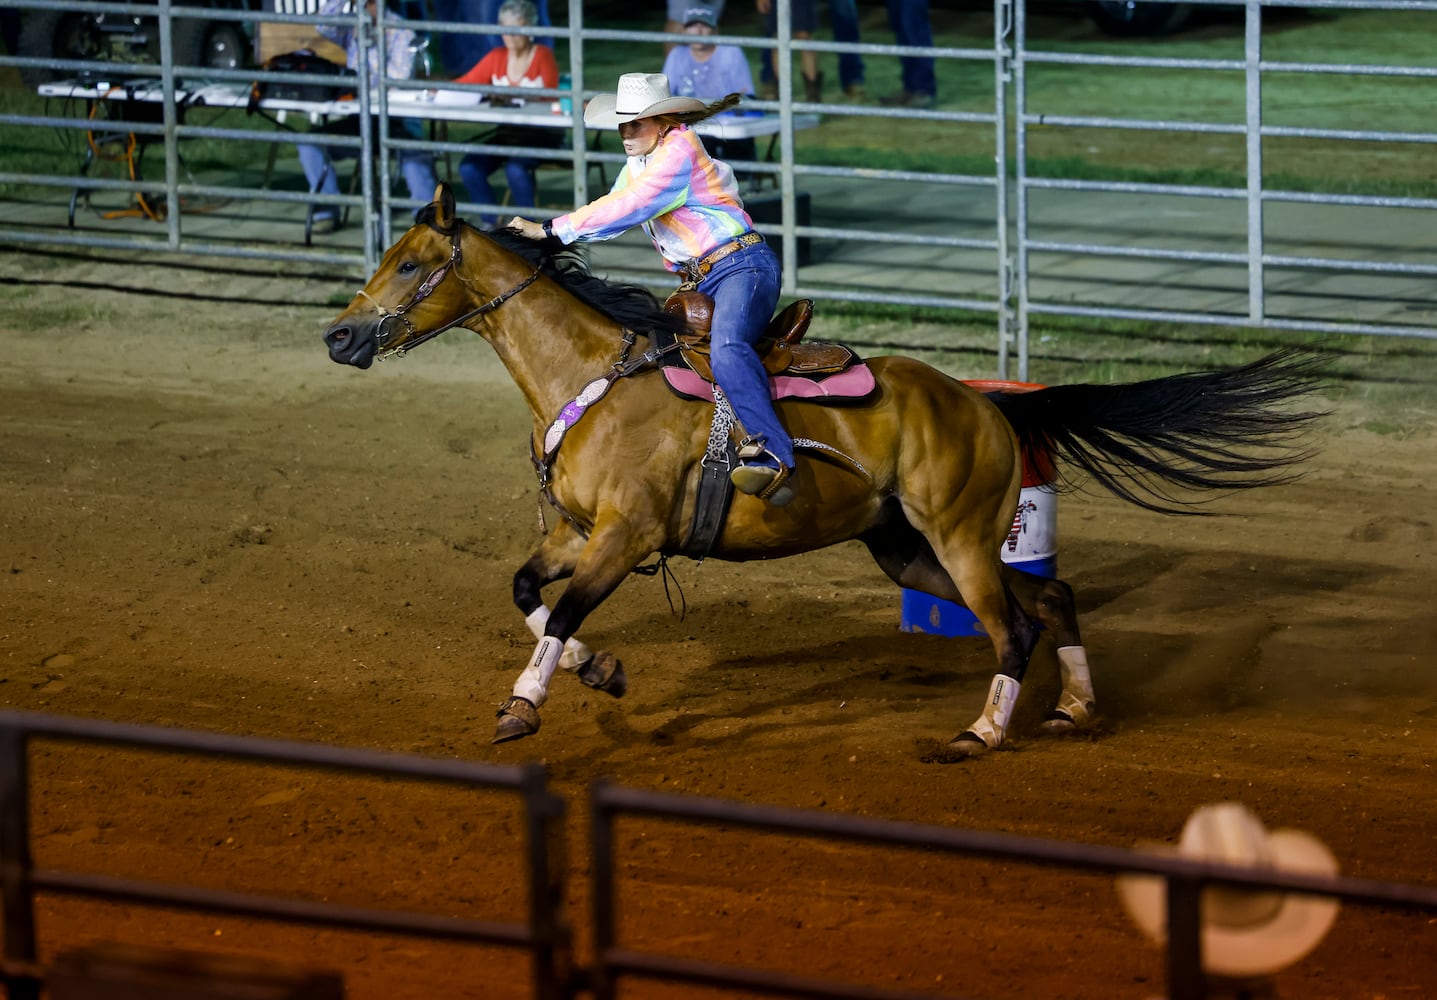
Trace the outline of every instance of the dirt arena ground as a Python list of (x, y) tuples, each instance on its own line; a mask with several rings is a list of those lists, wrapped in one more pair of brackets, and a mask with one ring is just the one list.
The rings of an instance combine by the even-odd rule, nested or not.
[[(587, 946), (586, 788), (598, 777), (642, 788), (1116, 846), (1173, 840), (1199, 804), (1241, 799), (1270, 826), (1304, 827), (1330, 845), (1347, 875), (1434, 884), (1437, 709), (1433, 426), (1381, 420), (1346, 402), (1321, 426), (1321, 451), (1303, 482), (1224, 502), (1225, 518), (1163, 519), (1098, 497), (1065, 497), (1060, 510), (1060, 567), (1078, 591), (1104, 721), (1095, 734), (1066, 742), (1036, 737), (1029, 709), (1005, 750), (960, 766), (923, 764), (925, 749), (956, 734), (978, 711), (993, 669), (984, 643), (899, 632), (899, 596), (855, 543), (788, 561), (738, 566), (675, 560), (688, 615), (675, 617), (658, 578), (632, 577), (582, 630), (587, 642), (624, 658), (631, 691), (618, 703), (559, 677), (536, 738), (492, 747), (493, 714), (533, 647), (509, 594), (511, 574), (539, 539), (522, 401), (485, 345), (459, 334), (366, 373), (331, 365), (318, 340), (335, 282), (286, 280), (251, 266), (136, 268), (71, 256), (7, 251), (0, 399), (0, 524), (3, 534), (0, 706), (18, 709), (506, 763), (542, 760), (569, 804), (570, 906), (581, 961)], [(935, 994), (981, 997), (1146, 998), (1163, 992), (1162, 959), (1125, 918), (1110, 878), (915, 852), (881, 851), (648, 821), (621, 826), (621, 937), (630, 946)], [(523, 918), (517, 815), (508, 797), (42, 742), (34, 752), (36, 863), (50, 867), (495, 919)], [(261, 956), (343, 970), (352, 998), (527, 997), (524, 960), (510, 953), (42, 896), (38, 907), (45, 956), (97, 939)], [(1348, 906), (1320, 948), (1277, 980), (1280, 996), (1383, 1000), (1437, 996), (1437, 915)], [(1055, 693), (1050, 653), (1037, 659), (1024, 695), (1030, 703)], [(696, 990), (635, 984), (625, 997), (695, 997)]]

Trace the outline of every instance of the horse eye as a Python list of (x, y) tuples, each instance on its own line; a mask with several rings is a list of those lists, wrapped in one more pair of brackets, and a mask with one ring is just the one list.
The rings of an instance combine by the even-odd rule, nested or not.
[(399, 273), (405, 275), (413, 274), (418, 270), (418, 266), (413, 262), (408, 261), (401, 264), (398, 269)]

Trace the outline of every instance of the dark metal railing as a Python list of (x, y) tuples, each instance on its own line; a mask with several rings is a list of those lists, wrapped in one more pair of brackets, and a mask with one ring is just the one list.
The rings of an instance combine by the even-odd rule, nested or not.
[[(0, 917), (3, 921), (3, 956), (0, 978), (12, 1000), (37, 1000), (41, 986), (34, 904), (35, 891), (48, 891), (157, 906), (257, 917), (333, 927), (505, 946), (529, 951), (536, 997), (557, 1000), (572, 995), (571, 959), (572, 933), (563, 920), (562, 824), (565, 803), (548, 790), (546, 769), (537, 764), (507, 766), (329, 746), (17, 712), (0, 712)], [(109, 744), (162, 752), (198, 755), (517, 792), (523, 803), (529, 906), (524, 922), (496, 922), (361, 907), (33, 868), (29, 826), (29, 743), (36, 737), (72, 742)]]
[[(1097, 873), (1139, 873), (1162, 878), (1166, 885), (1168, 1000), (1202, 1000), (1209, 992), (1202, 970), (1199, 906), (1201, 890), (1213, 885), (1286, 892), (1437, 914), (1437, 887), (1229, 866), (1137, 850), (639, 790), (596, 781), (590, 789), (594, 955), (588, 968), (573, 965), (572, 930), (564, 920), (563, 801), (549, 791), (543, 765), (499, 765), (18, 712), (0, 712), (0, 919), (3, 923), (0, 982), (13, 1000), (38, 1000), (42, 985), (33, 897), (39, 891), (341, 928), (498, 945), (530, 951), (534, 995), (542, 1000), (565, 1000), (581, 992), (612, 1000), (623, 977), (680, 982), (784, 996), (833, 1000), (917, 1000), (918, 994), (627, 948), (619, 942), (615, 823), (622, 816), (642, 816), (890, 848), (914, 848)], [(516, 791), (523, 798), (530, 907), (525, 922), (482, 921), (35, 868), (30, 854), (28, 745), (35, 737), (231, 759)]]
[(597, 782), (591, 789), (591, 824), (595, 957), (589, 980), (597, 1000), (613, 1000), (618, 982), (624, 976), (758, 990), (776, 996), (847, 1000), (916, 1000), (921, 994), (846, 984), (725, 964), (699, 961), (620, 947), (617, 933), (614, 823), (621, 815), (638, 815), (888, 847), (935, 849), (960, 855), (1017, 860), (1028, 864), (1107, 873), (1133, 872), (1159, 876), (1166, 880), (1168, 1000), (1203, 1000), (1208, 994), (1202, 970), (1199, 910), (1200, 890), (1210, 885), (1277, 890), (1368, 904), (1388, 905), (1437, 913), (1437, 888), (1340, 877), (1323, 877), (1202, 862), (1136, 850), (997, 833), (748, 804), (710, 798), (645, 791)]

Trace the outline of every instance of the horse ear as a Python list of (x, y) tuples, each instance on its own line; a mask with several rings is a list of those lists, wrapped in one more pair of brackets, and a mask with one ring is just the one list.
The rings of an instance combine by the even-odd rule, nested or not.
[(446, 231), (452, 230), (455, 220), (455, 202), (451, 189), (446, 182), (440, 181), (434, 194), (435, 220), (436, 226), (440, 229)]

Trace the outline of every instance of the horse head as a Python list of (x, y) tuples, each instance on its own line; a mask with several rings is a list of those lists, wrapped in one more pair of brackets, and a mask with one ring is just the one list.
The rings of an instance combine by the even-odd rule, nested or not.
[(322, 336), (332, 361), (367, 369), (375, 360), (410, 348), (463, 321), (472, 291), (459, 281), (444, 281), (460, 262), (463, 222), (456, 217), (454, 197), (447, 183), (439, 183), (432, 204), (421, 211), (416, 222), (385, 254), (377, 270), (348, 306), (327, 328)]

